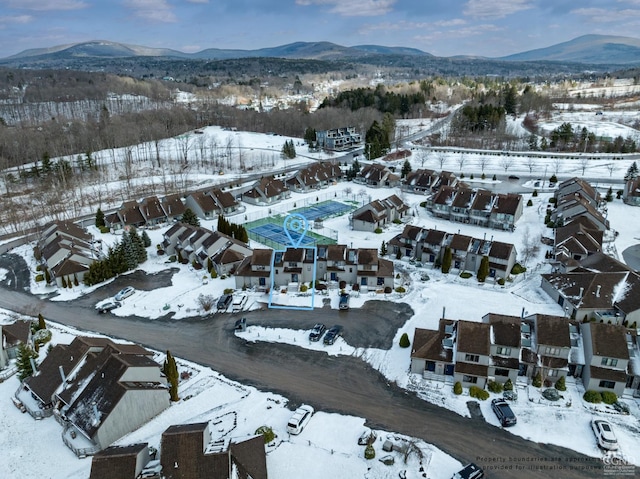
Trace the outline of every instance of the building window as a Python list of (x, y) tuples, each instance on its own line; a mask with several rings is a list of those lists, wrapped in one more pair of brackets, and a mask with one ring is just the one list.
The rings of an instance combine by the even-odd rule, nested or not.
[(502, 355), (509, 356), (511, 353), (511, 348), (505, 347), (498, 347), (497, 350), (497, 354)]
[(477, 383), (478, 378), (473, 376), (465, 375), (463, 375), (463, 382), (468, 383), (473, 383), (473, 384)]
[(550, 347), (546, 347), (545, 350), (545, 355), (551, 355), (556, 356), (558, 355), (560, 351), (559, 348)]
[(550, 369), (547, 374), (548, 377), (558, 377), (559, 373), (558, 370)]
[(495, 375), (498, 376), (508, 377), (509, 373), (509, 370), (505, 369), (496, 369), (495, 371)]
[(469, 354), (465, 354), (465, 361), (468, 362), (479, 362), (479, 356), (477, 355)]
[(609, 389), (614, 389), (615, 387), (615, 382), (611, 381), (603, 380), (599, 382), (599, 387)]
[(384, 285), (384, 278), (380, 277), (378, 277), (377, 280), (377, 285), (380, 286)]
[(609, 358), (602, 358), (601, 363), (601, 365), (605, 366), (616, 367), (617, 365), (618, 360), (617, 359)]
[(297, 265), (297, 262), (289, 262), (288, 265), (290, 267), (295, 267), (293, 268), (297, 267), (298, 263)]

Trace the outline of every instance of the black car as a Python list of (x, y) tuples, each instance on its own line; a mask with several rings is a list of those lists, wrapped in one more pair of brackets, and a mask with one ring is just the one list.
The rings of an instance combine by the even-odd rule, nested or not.
[(234, 326), (234, 330), (239, 331), (245, 331), (246, 329), (246, 319), (244, 316), (236, 321)]
[(233, 296), (229, 294), (224, 294), (226, 295), (221, 296), (217, 303), (217, 309), (220, 310), (226, 310), (231, 304), (233, 300)]
[(339, 325), (334, 325), (327, 331), (324, 337), (323, 343), (326, 345), (330, 345), (334, 344), (334, 343), (338, 337), (342, 335), (342, 333), (343, 327)]
[(462, 469), (454, 474), (452, 479), (481, 479), (485, 477), (482, 469), (475, 464), (471, 463), (467, 465)]
[(516, 417), (509, 405), (504, 399), (499, 398), (493, 400), (491, 405), (493, 410), (500, 422), (503, 427), (507, 427), (515, 425), (517, 421)]
[(96, 307), (96, 310), (100, 313), (106, 313), (121, 306), (121, 303), (118, 301), (110, 301), (105, 303), (104, 303)]
[(507, 178), (510, 180), (519, 180), (520, 178), (518, 176), (514, 175), (511, 175)]
[(344, 293), (340, 295), (339, 300), (339, 309), (342, 310), (348, 310), (349, 308), (349, 294)]
[(319, 341), (322, 336), (326, 330), (326, 326), (324, 324), (318, 323), (316, 324), (315, 324), (309, 335), (309, 340), (315, 342)]

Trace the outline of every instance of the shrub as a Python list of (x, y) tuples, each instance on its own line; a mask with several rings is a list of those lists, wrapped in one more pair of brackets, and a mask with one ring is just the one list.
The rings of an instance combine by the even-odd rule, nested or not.
[(472, 277), (472, 273), (466, 271), (462, 271), (459, 276), (464, 279), (468, 279), (468, 278)]
[(538, 191), (534, 189), (533, 193), (532, 194), (533, 197), (537, 197), (538, 195)]
[(477, 386), (471, 386), (469, 389), (469, 394), (470, 396), (483, 401), (488, 399), (489, 397), (489, 393), (483, 389)]
[(612, 391), (603, 391), (599, 394), (601, 394), (602, 400), (604, 403), (609, 405), (613, 404), (618, 401), (616, 400), (618, 399), (616, 394)]
[(365, 459), (370, 460), (375, 458), (375, 451), (374, 447), (370, 444), (368, 445), (367, 445), (365, 449), (364, 454)]
[(395, 292), (400, 293), (405, 293), (406, 291), (405, 287), (399, 286), (395, 288)]
[(503, 278), (499, 278), (497, 282), (498, 282), (499, 285), (503, 286), (505, 283), (505, 279)]
[(215, 268), (212, 268), (211, 271), (211, 278), (214, 279), (218, 277), (218, 274)]
[(401, 249), (398, 249), (398, 251), (396, 253), (395, 259), (400, 260), (402, 258), (402, 254)]
[(533, 203), (531, 199), (530, 198), (527, 202), (526, 206), (531, 207), (529, 206), (533, 206)]
[(233, 288), (225, 288), (223, 292), (225, 294), (233, 294)]
[(360, 287), (361, 286), (357, 283), (354, 283), (351, 288), (353, 292), (354, 291), (359, 291)]
[(377, 227), (374, 231), (374, 233), (379, 234), (383, 233), (382, 232), (382, 229), (378, 227), (378, 229)]
[(401, 220), (396, 218), (396, 220), (395, 218), (392, 222), (395, 224), (401, 224)]
[(474, 178), (473, 172), (471, 175), (470, 173), (470, 179), (473, 180)]
[(461, 382), (457, 381), (454, 385), (453, 391), (455, 395), (461, 395), (463, 391), (462, 385)]
[(556, 382), (555, 384), (555, 388), (559, 391), (566, 391), (566, 387), (565, 376), (561, 376)]
[(406, 348), (410, 346), (410, 342), (407, 332), (403, 333), (399, 341), (399, 346), (402, 348)]
[(342, 280), (340, 281), (339, 282), (339, 287), (342, 291), (343, 290), (346, 288), (346, 281)]
[(555, 174), (553, 175), (549, 178), (549, 183), (557, 183), (558, 180), (556, 175)]
[(424, 202), (420, 202), (419, 206), (424, 208), (425, 206), (426, 208), (426, 201), (422, 201)]
[(264, 440), (264, 443), (267, 444), (271, 442), (275, 439), (276, 436), (271, 427), (264, 425), (266, 426), (261, 426), (255, 430), (255, 435), (262, 435)]
[(552, 198), (549, 198), (548, 202), (552, 204), (555, 204), (556, 202), (556, 198), (554, 197), (550, 197)]
[(502, 384), (498, 382), (494, 381), (489, 381), (487, 385), (487, 387), (491, 393), (500, 393), (502, 392), (504, 388)]
[(503, 388), (506, 391), (513, 391), (513, 384), (511, 380), (509, 379), (504, 383)]
[(169, 262), (176, 262), (177, 260), (177, 256), (175, 255), (171, 255), (169, 258)]
[(38, 274), (37, 276), (36, 274), (35, 280), (36, 282), (40, 282), (44, 281), (44, 274)]
[(390, 286), (386, 286), (384, 289), (384, 293), (386, 294), (390, 294), (392, 292), (392, 288)]
[(583, 398), (586, 402), (594, 403), (597, 404), (602, 402), (602, 396), (600, 392), (592, 390), (589, 390), (584, 393)]
[(206, 312), (210, 311), (213, 307), (216, 302), (216, 300), (213, 295), (207, 295), (200, 293), (197, 299), (197, 301), (198, 305)]
[(36, 271), (40, 271), (38, 272), (42, 271), (42, 265), (40, 264), (39, 263), (36, 267)]
[(540, 372), (538, 372), (534, 377), (532, 381), (532, 384), (533, 386), (538, 388), (542, 386), (542, 377)]
[(299, 291), (305, 293), (303, 292), (307, 292), (308, 288), (305, 284), (303, 284), (299, 287)]
[(496, 181), (497, 179), (496, 174), (494, 174), (492, 178), (493, 181)]
[(106, 226), (101, 226), (98, 228), (101, 233), (105, 234), (110, 232), (110, 228)]
[(481, 176), (482, 181), (483, 180), (486, 179), (486, 176), (484, 172), (483, 172)]
[(523, 273), (526, 271), (526, 267), (523, 266), (518, 263), (516, 263), (513, 267), (511, 271), (511, 274), (515, 274), (514, 275)]

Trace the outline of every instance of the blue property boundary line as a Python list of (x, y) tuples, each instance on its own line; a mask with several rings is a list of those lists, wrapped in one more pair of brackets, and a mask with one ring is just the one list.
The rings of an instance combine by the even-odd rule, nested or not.
[[(282, 226), (284, 233), (289, 240), (290, 244), (293, 248), (299, 248), (309, 228), (309, 224), (307, 218), (298, 213), (286, 215)], [(283, 260), (286, 250), (275, 250), (271, 256), (270, 273), (270, 290), (269, 295), (268, 308), (273, 309), (298, 310), (305, 311), (313, 310), (315, 302), (315, 287), (311, 288), (311, 303), (310, 307), (281, 305), (273, 303), (273, 297), (275, 286), (275, 272), (274, 265), (276, 253), (282, 252)], [(312, 286), (316, 284), (317, 246), (310, 247), (303, 245), (304, 250), (313, 250)], [(304, 270), (304, 263), (303, 263), (301, 275)]]

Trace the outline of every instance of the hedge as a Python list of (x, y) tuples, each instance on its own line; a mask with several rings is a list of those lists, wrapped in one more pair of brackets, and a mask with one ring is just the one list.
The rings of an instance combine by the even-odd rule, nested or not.
[(478, 399), (483, 401), (488, 399), (490, 395), (487, 391), (477, 386), (471, 386), (469, 389), (469, 394), (470, 396)]
[(602, 396), (600, 392), (592, 390), (589, 390), (584, 393), (583, 398), (586, 402), (595, 403), (597, 404), (602, 402)]

